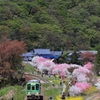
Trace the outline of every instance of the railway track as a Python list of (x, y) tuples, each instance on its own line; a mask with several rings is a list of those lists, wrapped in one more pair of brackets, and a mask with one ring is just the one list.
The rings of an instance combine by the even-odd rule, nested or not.
[(49, 81), (44, 78), (37, 75), (31, 74), (22, 74), (25, 76), (26, 80), (26, 82), (27, 82), (32, 79), (36, 79), (41, 81), (41, 83), (50, 83), (50, 81)]

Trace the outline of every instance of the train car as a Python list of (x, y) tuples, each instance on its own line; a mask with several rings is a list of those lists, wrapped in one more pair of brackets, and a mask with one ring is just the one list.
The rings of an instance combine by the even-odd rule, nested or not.
[(27, 100), (43, 100), (43, 96), (41, 96), (41, 84), (39, 80), (30, 80), (26, 85), (26, 90)]

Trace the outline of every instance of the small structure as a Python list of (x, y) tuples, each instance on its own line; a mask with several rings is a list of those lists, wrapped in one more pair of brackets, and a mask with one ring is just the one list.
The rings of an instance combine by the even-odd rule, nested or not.
[(61, 56), (61, 54), (64, 52), (62, 51), (51, 51), (51, 53), (52, 55)]
[(22, 53), (23, 61), (31, 61), (34, 56), (34, 53), (32, 52), (28, 52), (23, 54)]
[(59, 58), (62, 54), (64, 52), (60, 51), (51, 51), (51, 53), (54, 57), (55, 55), (55, 58)]
[(39, 56), (50, 59), (54, 59), (55, 57), (55, 56), (51, 54), (50, 49), (34, 49), (34, 51), (33, 51), (35, 56)]

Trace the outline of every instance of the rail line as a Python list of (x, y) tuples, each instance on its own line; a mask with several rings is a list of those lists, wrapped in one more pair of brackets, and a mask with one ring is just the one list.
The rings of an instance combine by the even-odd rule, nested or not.
[(49, 81), (44, 78), (37, 75), (31, 74), (23, 74), (25, 77), (26, 78), (26, 82), (27, 82), (32, 79), (35, 78), (33, 79), (37, 79), (41, 81), (42, 82), (46, 83), (50, 83), (50, 81)]

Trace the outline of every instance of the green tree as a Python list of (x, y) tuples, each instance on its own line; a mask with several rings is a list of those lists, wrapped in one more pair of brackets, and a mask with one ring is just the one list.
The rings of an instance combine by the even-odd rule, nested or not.
[(96, 57), (95, 66), (96, 74), (99, 75), (100, 75), (99, 71), (100, 73), (100, 49), (99, 49)]
[[(100, 0), (0, 0), (0, 41), (5, 40), (5, 38), (11, 38), (12, 40), (16, 39), (22, 41), (20, 40), (24, 40), (28, 45), (29, 50), (30, 50), (34, 47), (45, 48), (49, 48), (53, 47), (58, 50), (63, 50), (64, 46), (67, 50), (73, 50), (73, 46), (77, 47), (79, 51), (79, 49), (85, 49), (83, 50), (90, 49), (98, 49), (100, 44), (100, 35), (99, 37), (100, 31)], [(52, 41), (49, 40), (52, 39)]]
[(2, 42), (10, 38), (9, 29), (7, 26), (3, 25), (1, 25), (0, 28), (0, 42)]
[(81, 63), (78, 58), (79, 58), (79, 55), (76, 51), (75, 49), (74, 51), (70, 57), (71, 61), (70, 59), (70, 63), (75, 64), (81, 64)]
[(58, 63), (70, 63), (66, 61), (68, 60), (67, 59), (69, 51), (64, 51), (61, 55), (58, 60)]

